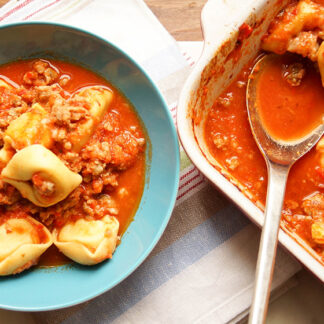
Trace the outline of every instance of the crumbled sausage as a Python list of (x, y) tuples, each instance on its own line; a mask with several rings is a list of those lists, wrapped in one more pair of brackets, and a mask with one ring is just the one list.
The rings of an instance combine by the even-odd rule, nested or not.
[(226, 159), (226, 163), (229, 169), (234, 170), (239, 166), (239, 160), (237, 156), (233, 156), (233, 157)]
[(26, 72), (23, 77), (23, 81), (26, 85), (30, 85), (39, 86), (48, 85), (52, 84), (57, 81), (59, 74), (54, 68), (49, 65), (49, 63), (42, 60), (37, 60), (33, 65), (33, 70), (31, 71)]
[(55, 190), (55, 184), (49, 180), (44, 179), (39, 173), (35, 173), (32, 177), (32, 179), (33, 187), (37, 190), (40, 195), (45, 196), (51, 196), (54, 194)]
[(217, 103), (224, 107), (229, 107), (233, 99), (233, 94), (231, 93), (227, 93), (225, 97), (218, 97), (217, 99)]
[(302, 206), (303, 209), (306, 214), (311, 216), (315, 218), (320, 217), (324, 214), (324, 194), (319, 192), (312, 195), (303, 201)]
[(304, 78), (306, 71), (302, 63), (294, 63), (293, 64), (289, 64), (289, 65), (284, 67), (283, 76), (286, 81), (292, 86), (299, 86), (301, 83), (303, 78)]
[(225, 147), (228, 142), (228, 138), (227, 136), (220, 133), (215, 133), (217, 134), (212, 134), (213, 140), (213, 142), (216, 147), (216, 148), (221, 149)]

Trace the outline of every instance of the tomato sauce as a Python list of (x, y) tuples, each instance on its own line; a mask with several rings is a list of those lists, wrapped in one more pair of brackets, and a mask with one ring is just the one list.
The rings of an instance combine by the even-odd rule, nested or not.
[(288, 55), (278, 56), (267, 65), (258, 79), (257, 96), (257, 103), (259, 110), (261, 120), (268, 132), (272, 137), (283, 140), (295, 140), (308, 134), (321, 123), (324, 111), (324, 93), (320, 76), (312, 64), (307, 64), (307, 71), (300, 85), (298, 86), (292, 86), (285, 80), (285, 76), (288, 66), (292, 64), (297, 57)]
[(63, 265), (72, 263), (72, 261), (64, 255), (58, 251), (58, 249), (54, 244), (48, 248), (45, 252), (46, 253), (42, 254), (37, 265), (39, 267), (51, 267)]
[[(65, 62), (54, 60), (49, 60), (50, 66), (69, 80), (66, 85), (62, 86), (64, 90), (71, 94), (85, 87), (94, 86), (101, 86), (106, 87), (113, 91), (114, 96), (107, 113), (113, 112), (119, 117), (125, 127), (136, 127), (138, 134), (144, 138), (147, 138), (142, 124), (132, 106), (122, 94), (108, 82), (100, 76), (89, 70), (77, 65)], [(145, 149), (144, 152), (140, 152), (131, 166), (124, 170), (120, 171), (118, 178), (118, 187), (106, 192), (115, 200), (119, 212), (116, 217), (120, 223), (119, 231), (119, 235), (123, 234), (132, 220), (140, 203), (144, 187), (145, 175)], [(22, 84), (23, 76), (32, 69), (35, 60), (28, 60), (24, 61), (19, 61), (0, 66), (0, 78), (13, 85), (19, 86)], [(38, 266), (44, 267), (62, 265), (72, 262), (57, 250), (53, 244), (40, 258)], [(98, 141), (102, 140), (99, 133), (93, 133)]]
[[(256, 60), (252, 60), (242, 70), (237, 77), (219, 97), (210, 110), (204, 126), (204, 137), (210, 152), (219, 163), (226, 170), (241, 184), (243, 193), (251, 195), (254, 202), (259, 202), (264, 206), (266, 198), (267, 186), (267, 171), (265, 162), (255, 142), (249, 126), (246, 104), (246, 87), (249, 75)], [(290, 139), (304, 134), (316, 124), (324, 109), (324, 91), (321, 87), (320, 78), (314, 70), (307, 68), (304, 85), (290, 89), (283, 79), (280, 64), (269, 68), (261, 83), (259, 92), (262, 96), (265, 124), (280, 138)], [(311, 235), (311, 223), (310, 218), (306, 216), (302, 206), (304, 199), (315, 193), (324, 193), (324, 177), (318, 172), (320, 168), (318, 152), (314, 148), (292, 167), (288, 179), (283, 210), (282, 224), (286, 230), (296, 233), (317, 251), (324, 264), (324, 246), (314, 242)], [(288, 99), (286, 103), (282, 106), (283, 97)], [(296, 130), (294, 124), (295, 120), (300, 128)], [(291, 112), (288, 103), (294, 103)], [(297, 94), (300, 87), (301, 93)]]
[[(113, 86), (100, 76), (89, 70), (77, 65), (71, 63), (54, 60), (50, 60), (50, 66), (61, 73), (69, 78), (69, 82), (64, 86), (64, 90), (72, 93), (84, 87), (92, 86), (97, 85), (103, 85), (115, 90), (115, 93), (117, 96), (118, 92)], [(18, 61), (0, 66), (0, 79), (7, 81), (8, 79), (12, 81), (18, 85), (22, 84), (24, 74), (31, 70), (35, 61), (36, 60), (24, 60), (22, 61)]]

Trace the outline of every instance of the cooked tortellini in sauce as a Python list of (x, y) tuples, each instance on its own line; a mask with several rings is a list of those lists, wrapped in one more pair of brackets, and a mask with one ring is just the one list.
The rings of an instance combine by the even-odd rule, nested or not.
[(324, 86), (324, 41), (323, 41), (320, 46), (318, 52), (318, 63), (319, 69), (321, 76), (323, 88)]
[[(139, 119), (130, 102), (112, 85), (100, 76), (75, 64), (55, 60), (35, 59), (12, 62), (0, 67), (0, 275), (11, 275), (22, 271), (39, 262), (43, 266), (54, 266), (67, 264), (65, 256), (81, 264), (92, 265), (111, 258), (120, 239), (119, 234), (124, 232), (131, 220), (141, 198), (145, 182), (145, 132)], [(46, 254), (39, 258), (52, 243), (55, 243)]]
[(287, 51), (299, 54), (310, 59), (311, 60), (318, 63), (318, 65), (322, 80), (322, 84), (324, 87), (324, 7), (323, 3), (309, 0), (301, 0), (286, 7), (275, 19), (270, 26), (268, 32), (262, 40), (262, 47), (264, 50), (273, 52), (278, 54), (282, 54)]
[(80, 219), (73, 223), (68, 223), (59, 230), (55, 229), (53, 233), (54, 243), (62, 253), (71, 259), (81, 264), (88, 265), (96, 264), (106, 259), (111, 258), (116, 246), (118, 239), (119, 222), (114, 216), (106, 216), (99, 220), (92, 220)]
[(16, 150), (19, 150), (30, 145), (35, 144), (40, 144), (48, 148), (52, 147), (53, 141), (51, 137), (50, 124), (47, 118), (49, 114), (40, 104), (37, 103), (32, 105), (31, 109), (27, 112), (24, 113), (18, 118), (13, 121), (6, 130), (4, 138), (5, 144), (9, 144), (11, 146)]
[(38, 259), (47, 249), (53, 243), (51, 234), (46, 227), (30, 216), (20, 218), (10, 217), (0, 224), (0, 274), (1, 276), (19, 273), (37, 263)]
[(0, 152), (0, 164), (5, 165), (14, 154), (16, 150), (19, 150), (33, 144), (41, 144), (49, 149), (53, 142), (51, 136), (51, 131), (49, 125), (48, 114), (42, 106), (36, 103), (32, 106), (30, 111), (24, 113), (18, 118), (13, 121), (6, 130), (4, 136), (4, 145)]
[(26, 112), (12, 122), (7, 129), (4, 136), (4, 145), (0, 152), (0, 164), (5, 165), (7, 164), (16, 151), (28, 146), (36, 143), (41, 144), (48, 148), (51, 147), (53, 142), (51, 136), (51, 131), (49, 127), (49, 122), (47, 118), (48, 114), (45, 110), (40, 104), (34, 104), (30, 111)]
[(82, 181), (82, 177), (77, 173), (71, 171), (65, 165), (55, 154), (41, 145), (35, 144), (25, 148), (16, 153), (3, 170), (1, 174), (2, 180), (10, 184), (20, 191), (22, 196), (26, 198), (38, 206), (47, 207), (55, 204), (67, 197)]
[(318, 222), (314, 222), (311, 227), (311, 234), (314, 241), (319, 244), (324, 244), (324, 222), (322, 221), (316, 221)]
[(98, 124), (107, 110), (113, 98), (112, 92), (106, 89), (100, 88), (86, 88), (75, 95), (76, 98), (80, 98), (84, 99), (88, 103), (89, 107), (90, 118), (86, 122), (81, 124), (78, 128), (77, 132), (73, 133), (71, 137), (72, 147), (73, 151), (79, 152), (89, 139)]

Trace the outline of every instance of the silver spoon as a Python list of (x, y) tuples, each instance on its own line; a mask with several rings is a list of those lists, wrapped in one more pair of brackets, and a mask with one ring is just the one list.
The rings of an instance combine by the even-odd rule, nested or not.
[(321, 124), (308, 134), (300, 139), (292, 141), (283, 141), (273, 138), (264, 127), (259, 116), (257, 104), (257, 86), (259, 78), (265, 66), (277, 57), (275, 54), (270, 54), (261, 58), (255, 65), (250, 75), (247, 87), (246, 96), (246, 101), (250, 125), (255, 140), (266, 161), (268, 172), (268, 182), (264, 224), (263, 226), (257, 262), (254, 295), (249, 318), (249, 324), (259, 324), (265, 322), (268, 304), (269, 295), (275, 260), (279, 228), (287, 178), (290, 169), (293, 164), (313, 147), (321, 137), (324, 131), (324, 124)]

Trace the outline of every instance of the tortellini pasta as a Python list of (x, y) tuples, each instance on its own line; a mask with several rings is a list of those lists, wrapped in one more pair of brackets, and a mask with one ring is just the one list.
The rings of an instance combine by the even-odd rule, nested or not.
[(20, 191), (22, 196), (26, 198), (38, 206), (45, 207), (53, 205), (66, 198), (82, 181), (82, 177), (77, 173), (71, 171), (65, 165), (55, 154), (41, 145), (37, 144), (26, 147), (15, 154), (1, 173), (2, 180), (10, 184)]
[(35, 144), (40, 144), (48, 148), (52, 146), (53, 142), (50, 129), (47, 124), (45, 118), (48, 114), (47, 111), (39, 104), (37, 103), (32, 105), (31, 110), (23, 114), (12, 122), (10, 124), (5, 133), (4, 139), (5, 143), (9, 143), (14, 149), (19, 150), (30, 145)]
[(3, 165), (7, 164), (10, 159), (16, 151), (33, 144), (41, 144), (49, 149), (52, 145), (53, 141), (51, 135), (51, 131), (48, 126), (46, 118), (45, 118), (48, 114), (44, 108), (39, 104), (37, 103), (32, 106), (30, 111), (24, 113), (16, 119), (10, 123), (9, 127), (6, 130), (4, 136), (4, 145), (0, 152), (0, 160)]
[(314, 241), (319, 244), (324, 244), (324, 222), (317, 221), (313, 223), (311, 227), (311, 234)]
[(323, 41), (318, 51), (318, 63), (319, 69), (321, 76), (322, 81), (322, 85), (324, 88), (324, 41)]
[(78, 128), (77, 132), (71, 135), (72, 151), (79, 152), (89, 139), (94, 132), (96, 127), (101, 120), (103, 116), (107, 110), (113, 98), (113, 93), (107, 89), (101, 88), (94, 88), (87, 88), (83, 90), (76, 94), (76, 97), (81, 97), (87, 101), (90, 107), (89, 111), (91, 116), (91, 118), (84, 123), (80, 124)]
[(20, 218), (12, 217), (5, 220), (0, 226), (0, 275), (2, 276), (19, 273), (37, 263), (38, 259), (46, 250), (53, 243), (51, 234), (47, 228), (30, 216)]
[(99, 220), (92, 220), (80, 219), (73, 223), (72, 222), (68, 223), (60, 229), (55, 229), (53, 235), (54, 243), (62, 253), (71, 259), (83, 265), (91, 265), (99, 263), (106, 259), (111, 258), (116, 246), (118, 238), (119, 221), (114, 217), (110, 216), (106, 216)]
[(269, 30), (267, 35), (262, 39), (262, 47), (264, 50), (273, 52), (281, 55), (287, 51), (299, 54), (310, 59), (311, 60), (318, 63), (323, 85), (324, 87), (324, 8), (323, 4), (309, 0), (301, 0), (299, 2), (287, 7), (281, 15), (277, 17), (278, 21)]

